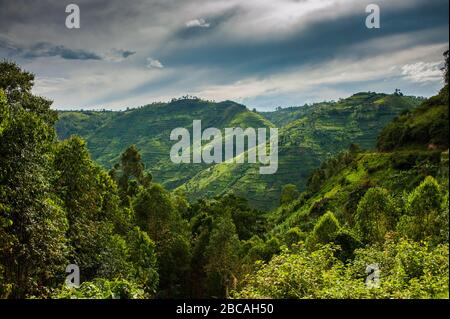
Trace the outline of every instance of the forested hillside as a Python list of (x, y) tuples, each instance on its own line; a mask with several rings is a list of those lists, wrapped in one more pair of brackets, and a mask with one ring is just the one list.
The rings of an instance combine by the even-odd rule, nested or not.
[[(165, 116), (167, 107), (173, 107), (170, 118), (182, 107), (193, 108), (188, 112), (179, 111), (179, 124), (189, 123), (197, 111), (230, 112), (216, 126), (256, 121), (252, 125), (273, 125), (266, 118), (230, 101), (224, 108), (208, 102), (185, 100), (118, 113), (66, 113), (61, 116), (72, 117), (64, 126), (64, 140), (58, 140), (55, 129), (58, 113), (52, 110), (50, 101), (32, 94), (34, 76), (11, 62), (0, 62), (0, 298), (383, 298), (449, 298), (449, 265), (448, 56), (446, 51), (446, 84), (439, 94), (414, 107), (416, 99), (402, 96), (361, 93), (335, 103), (316, 106), (283, 127), (279, 159), (301, 163), (304, 154), (315, 152), (327, 159), (313, 167), (304, 184), (284, 184), (279, 198), (267, 193), (275, 208), (267, 212), (256, 210), (247, 199), (223, 192), (218, 196), (189, 201), (181, 189), (169, 190), (156, 181), (153, 172), (144, 163), (154, 161), (138, 147), (129, 144), (119, 155), (105, 153), (104, 161), (113, 168), (107, 170), (92, 159), (87, 143), (82, 137), (68, 136), (76, 130), (83, 130), (100, 146), (108, 148), (121, 143), (113, 140), (129, 133), (128, 116), (134, 123), (153, 121), (153, 125), (135, 125), (143, 144), (148, 130), (162, 133), (172, 120)], [(71, 263), (80, 267), (81, 287), (71, 287), (65, 284), (66, 268)], [(250, 183), (252, 176), (245, 171), (239, 175), (232, 167), (226, 174), (245, 177)], [(211, 168), (210, 174), (225, 169), (222, 164)], [(107, 133), (89, 135), (89, 131), (95, 128)], [(294, 166), (293, 175), (300, 176), (300, 166)], [(255, 184), (264, 185), (254, 176)]]
[[(196, 99), (183, 99), (167, 103), (160, 103), (122, 112), (59, 112), (60, 118), (56, 125), (59, 138), (66, 138), (73, 134), (79, 135), (86, 139), (88, 147), (94, 159), (106, 168), (112, 167), (121, 153), (130, 145), (134, 144), (140, 150), (146, 169), (152, 172), (155, 181), (170, 189), (180, 188), (192, 202), (199, 198), (219, 196), (229, 193), (248, 199), (252, 206), (265, 210), (275, 208), (283, 185), (291, 183), (303, 190), (309, 175), (323, 160), (355, 143), (364, 148), (374, 148), (377, 136), (383, 127), (397, 115), (420, 105), (421, 99), (394, 94), (390, 95), (367, 92), (357, 94), (337, 102), (321, 103), (261, 114), (249, 111), (246, 107), (232, 102), (213, 103)], [(275, 175), (259, 175), (258, 166), (243, 164), (197, 165), (174, 164), (170, 161), (169, 151), (174, 142), (169, 140), (171, 130), (178, 127), (185, 127), (191, 130), (193, 119), (201, 119), (203, 128), (216, 127), (222, 130), (226, 127), (278, 127), (280, 131), (279, 144), (279, 168)]]
[(155, 180), (167, 187), (172, 189), (182, 184), (200, 171), (208, 168), (208, 164), (173, 164), (169, 157), (171, 146), (176, 142), (170, 140), (170, 134), (173, 129), (180, 127), (186, 128), (192, 132), (193, 120), (202, 120), (202, 128), (215, 127), (221, 129), (238, 126), (243, 128), (250, 127), (269, 127), (273, 125), (258, 114), (247, 110), (245, 106), (229, 101), (217, 103), (186, 97), (167, 103), (157, 103), (122, 112), (97, 112), (93, 111), (77, 112), (59, 112), (60, 119), (55, 126), (60, 138), (66, 138), (73, 134), (78, 135), (86, 139), (88, 147), (94, 159), (106, 168), (111, 168), (118, 160), (122, 152), (131, 145), (136, 145), (142, 155), (146, 169), (152, 172)]
[[(364, 149), (370, 149), (375, 147), (377, 136), (384, 126), (397, 115), (413, 108), (421, 102), (419, 98), (372, 93), (359, 93), (338, 102), (314, 104), (297, 109), (288, 109), (287, 113), (293, 112), (292, 120), (279, 129), (279, 148), (278, 171), (272, 175), (258, 175), (258, 166), (247, 164), (220, 164), (199, 173), (180, 188), (186, 193), (189, 198), (194, 199), (204, 196), (219, 196), (229, 192), (248, 199), (252, 206), (265, 210), (277, 207), (283, 185), (294, 184), (300, 191), (304, 190), (309, 176), (313, 170), (319, 167), (322, 161), (347, 148), (352, 144), (357, 144)], [(272, 114), (266, 113), (267, 118), (275, 121), (279, 113), (284, 114), (285, 110), (279, 110)], [(300, 112), (299, 118), (295, 119)]]
[[(260, 264), (245, 280), (234, 296), (243, 298), (448, 298), (449, 180), (448, 84), (438, 95), (424, 102), (420, 107), (398, 117), (383, 130), (378, 137), (378, 151), (362, 151), (354, 147), (326, 161), (310, 175), (306, 191), (299, 195), (294, 193), (291, 187), (285, 187), (284, 203), (267, 217), (273, 226), (267, 238), (277, 239), (285, 245), (276, 256), (266, 263)], [(380, 281), (375, 288), (367, 289), (367, 267), (376, 267)]]

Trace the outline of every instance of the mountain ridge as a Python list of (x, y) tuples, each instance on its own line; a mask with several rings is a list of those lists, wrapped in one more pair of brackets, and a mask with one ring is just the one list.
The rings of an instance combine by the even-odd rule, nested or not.
[[(211, 197), (231, 192), (248, 199), (256, 207), (262, 209), (271, 209), (277, 205), (282, 186), (291, 183), (303, 190), (309, 175), (323, 160), (355, 143), (364, 148), (375, 148), (376, 138), (381, 129), (396, 116), (421, 104), (422, 98), (392, 94), (369, 92), (359, 92), (345, 99), (277, 110), (272, 112), (259, 112), (251, 111), (243, 105), (232, 101), (213, 102), (196, 99), (181, 99), (166, 103), (156, 103), (138, 108), (118, 112), (104, 111), (63, 111), (59, 112), (60, 118), (56, 126), (59, 138), (63, 139), (73, 134), (79, 135), (85, 139), (94, 159), (104, 167), (111, 167), (117, 162), (122, 151), (131, 144), (135, 144), (141, 151), (147, 169), (151, 171), (156, 181), (162, 181), (166, 188), (183, 190), (191, 201), (205, 195)], [(169, 139), (170, 131), (177, 127), (184, 127), (190, 130), (194, 119), (201, 119), (203, 128), (216, 127), (222, 130), (226, 127), (279, 127), (279, 171), (270, 177), (257, 174), (258, 165), (221, 163), (213, 165), (199, 164), (186, 164), (174, 165), (169, 158), (169, 150), (173, 143)]]

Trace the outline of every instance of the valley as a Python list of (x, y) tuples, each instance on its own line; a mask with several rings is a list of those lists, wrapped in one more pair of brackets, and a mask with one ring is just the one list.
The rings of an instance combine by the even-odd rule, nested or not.
[[(168, 188), (183, 191), (190, 200), (194, 201), (204, 196), (211, 198), (229, 193), (248, 199), (251, 204), (258, 209), (269, 210), (277, 206), (283, 184), (295, 184), (299, 190), (304, 190), (309, 175), (322, 161), (354, 144), (358, 145), (364, 149), (375, 148), (376, 138), (381, 129), (396, 116), (419, 105), (423, 99), (410, 96), (369, 92), (362, 92), (336, 102), (324, 102), (260, 113), (252, 111), (242, 105), (229, 101), (216, 103), (190, 98), (175, 100), (169, 103), (160, 103), (120, 112), (72, 111), (60, 111), (56, 128), (59, 138), (64, 139), (73, 134), (83, 137), (94, 159), (105, 168), (111, 168), (118, 160), (121, 153), (130, 145), (134, 144), (140, 150), (147, 170), (152, 174), (155, 181), (161, 183)], [(267, 128), (274, 127), (279, 128), (279, 147), (278, 170), (274, 175), (259, 174), (260, 164), (212, 163), (175, 164), (170, 161), (170, 150), (173, 144), (169, 137), (172, 129), (179, 127), (185, 127), (191, 130), (193, 120), (202, 120), (202, 127), (216, 127), (222, 130), (223, 135), (226, 127), (256, 128), (263, 127)]]

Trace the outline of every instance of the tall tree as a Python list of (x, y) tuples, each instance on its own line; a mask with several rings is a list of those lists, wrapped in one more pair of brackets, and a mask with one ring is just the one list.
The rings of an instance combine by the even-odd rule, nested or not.
[(282, 189), (280, 200), (280, 205), (292, 203), (291, 202), (298, 198), (299, 194), (296, 185), (292, 184), (286, 184)]
[(5, 282), (11, 285), (11, 297), (20, 298), (34, 294), (44, 295), (48, 293), (47, 287), (53, 286), (63, 278), (66, 261), (65, 257), (67, 249), (65, 235), (67, 228), (67, 220), (58, 198), (51, 193), (52, 172), (50, 162), (52, 146), (55, 138), (55, 133), (52, 125), (56, 115), (50, 108), (51, 102), (31, 94), (33, 76), (21, 70), (17, 65), (3, 61), (0, 65), (0, 91), (4, 90), (5, 94), (1, 94), (0, 145), (0, 213), (7, 222), (0, 225), (2, 236), (0, 251), (0, 263), (3, 269)]
[(119, 186), (122, 202), (124, 205), (128, 205), (132, 197), (137, 195), (140, 187), (149, 187), (152, 179), (152, 175), (145, 171), (145, 167), (140, 154), (135, 145), (131, 145), (122, 153), (120, 163), (116, 164), (114, 168), (111, 170), (110, 174), (117, 182)]
[(180, 213), (175, 207), (173, 200), (172, 195), (159, 184), (152, 184), (150, 187), (141, 189), (133, 204), (137, 224), (148, 233), (149, 237), (155, 242), (158, 259), (160, 282), (160, 289), (159, 296), (164, 297), (170, 296), (175, 297), (185, 296), (190, 262), (190, 247), (188, 237), (186, 222), (182, 220)]
[(376, 187), (374, 188), (370, 188), (359, 202), (355, 217), (355, 226), (360, 235), (367, 242), (372, 242), (382, 243), (387, 232), (394, 229), (396, 220), (396, 210), (393, 199), (386, 189)]
[(127, 270), (126, 259), (126, 245), (121, 237), (116, 235), (115, 221), (120, 220), (122, 212), (119, 207), (119, 200), (117, 187), (109, 175), (104, 172), (91, 160), (84, 141), (78, 137), (74, 136), (56, 146), (54, 165), (58, 175), (54, 183), (57, 194), (63, 199), (69, 222), (68, 236), (72, 249), (71, 260), (79, 265), (85, 280), (89, 280), (101, 275), (108, 277), (125, 274)]
[(310, 235), (307, 239), (307, 244), (310, 248), (314, 249), (320, 244), (325, 244), (331, 242), (332, 240), (339, 231), (341, 227), (340, 226), (339, 222), (335, 216), (331, 211), (328, 211), (318, 219)]
[(406, 207), (406, 215), (402, 216), (399, 225), (399, 230), (407, 236), (415, 240), (431, 240), (435, 243), (439, 243), (445, 240), (449, 236), (442, 232), (443, 227), (448, 223), (448, 215), (443, 204), (443, 197), (438, 183), (433, 177), (428, 176), (418, 187), (411, 192), (407, 198)]
[(444, 62), (444, 66), (442, 70), (443, 70), (444, 74), (444, 78), (445, 84), (447, 84), (448, 86), (449, 80), (449, 50), (448, 50), (443, 53), (445, 59)]
[(235, 278), (236, 278), (238, 266), (240, 245), (239, 239), (236, 233), (236, 229), (230, 214), (225, 214), (215, 219), (211, 233), (209, 243), (206, 249), (207, 262), (205, 268), (208, 280), (208, 285), (209, 295), (214, 297), (223, 298), (228, 296), (229, 289), (233, 287)]

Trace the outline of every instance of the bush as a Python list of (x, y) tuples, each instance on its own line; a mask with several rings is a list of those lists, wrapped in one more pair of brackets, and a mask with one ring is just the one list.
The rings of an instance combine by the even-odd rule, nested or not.
[[(388, 240), (381, 249), (374, 246), (355, 250), (355, 259), (350, 263), (345, 264), (334, 256), (340, 250), (336, 246), (328, 244), (311, 253), (301, 245), (289, 250), (284, 250), (280, 255), (276, 256), (267, 264), (260, 264), (258, 270), (246, 277), (242, 288), (232, 293), (234, 298), (294, 298), (298, 299), (321, 298), (402, 298), (448, 298), (448, 245), (440, 245), (434, 248), (424, 243), (419, 243), (404, 239), (397, 241)], [(377, 265), (380, 275), (378, 288), (371, 288), (365, 284), (368, 274), (366, 273), (367, 265)]]
[(329, 243), (333, 239), (340, 229), (340, 226), (338, 221), (332, 212), (328, 211), (327, 213), (320, 217), (316, 223), (312, 232), (307, 239), (307, 245), (310, 249), (314, 249), (318, 244), (324, 244)]
[(428, 176), (420, 185), (409, 194), (406, 201), (406, 210), (407, 214), (401, 218), (397, 227), (400, 233), (415, 240), (430, 240), (435, 243), (445, 242), (446, 238), (448, 241), (448, 234), (441, 232), (448, 224), (448, 208), (446, 211), (445, 202), (446, 198), (442, 196), (440, 187), (434, 177)]
[(148, 297), (142, 289), (136, 284), (130, 281), (117, 279), (111, 281), (104, 279), (95, 279), (90, 282), (83, 282), (78, 288), (65, 286), (53, 293), (52, 298), (59, 299), (140, 299)]
[(367, 242), (376, 243), (380, 243), (384, 241), (384, 238), (387, 232), (394, 229), (396, 220), (396, 208), (393, 200), (389, 193), (386, 189), (376, 187), (368, 190), (359, 203), (358, 206), (355, 217), (355, 227), (362, 239)]

